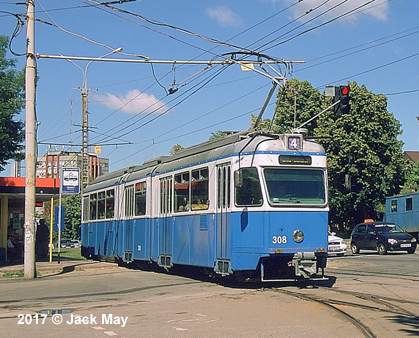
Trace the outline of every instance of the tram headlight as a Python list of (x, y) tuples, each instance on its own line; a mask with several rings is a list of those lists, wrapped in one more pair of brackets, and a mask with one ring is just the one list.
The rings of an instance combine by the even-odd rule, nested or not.
[(304, 233), (300, 230), (295, 230), (293, 233), (293, 238), (296, 243), (301, 243), (304, 239)]

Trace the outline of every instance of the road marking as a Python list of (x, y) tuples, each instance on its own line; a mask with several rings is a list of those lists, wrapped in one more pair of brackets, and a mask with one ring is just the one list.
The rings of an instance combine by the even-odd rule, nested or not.
[(105, 330), (105, 328), (98, 326), (94, 326), (96, 327), (92, 327), (93, 329), (98, 330)]

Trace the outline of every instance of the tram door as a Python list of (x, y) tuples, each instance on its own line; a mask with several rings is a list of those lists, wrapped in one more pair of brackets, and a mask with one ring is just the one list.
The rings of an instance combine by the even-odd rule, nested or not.
[(122, 221), (122, 243), (121, 247), (123, 251), (122, 254), (122, 260), (125, 262), (132, 262), (133, 258), (134, 246), (134, 221), (133, 217), (134, 213), (134, 185), (124, 187), (124, 198), (125, 202), (124, 209), (124, 221)]
[(231, 226), (230, 222), (231, 214), (231, 193), (230, 189), (231, 175), (231, 167), (229, 163), (218, 165), (216, 170), (217, 170), (216, 178), (217, 182), (216, 203), (216, 257), (215, 272), (225, 275), (231, 273), (231, 263), (229, 257), (229, 253), (231, 246)]
[(165, 268), (168, 268), (172, 266), (171, 244), (172, 244), (172, 227), (171, 227), (173, 220), (171, 216), (172, 210), (172, 189), (173, 181), (171, 176), (160, 179), (160, 215), (158, 223), (159, 233), (159, 248), (158, 265)]

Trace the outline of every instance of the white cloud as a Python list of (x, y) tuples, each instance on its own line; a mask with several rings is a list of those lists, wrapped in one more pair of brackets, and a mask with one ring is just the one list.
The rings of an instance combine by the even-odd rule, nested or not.
[[(291, 8), (294, 12), (294, 17), (298, 17), (307, 12), (314, 9), (319, 6), (321, 6), (308, 15), (302, 17), (301, 21), (305, 21), (308, 19), (318, 15), (336, 6), (338, 6), (324, 15), (317, 20), (326, 21), (352, 10), (368, 2), (368, 0), (351, 0), (344, 2), (341, 0), (330, 0), (326, 3), (325, 0), (304, 0)], [(349, 15), (346, 19), (352, 21), (358, 18), (362, 15), (371, 15), (377, 19), (383, 21), (387, 19), (388, 11), (388, 0), (375, 0), (375, 1), (363, 7)], [(295, 0), (285, 0), (289, 3), (295, 3)]]
[(89, 97), (95, 102), (99, 104), (104, 105), (111, 109), (115, 110), (119, 110), (128, 113), (132, 114), (141, 113), (148, 113), (150, 112), (158, 114), (163, 112), (168, 109), (166, 105), (155, 97), (155, 96), (140, 92), (139, 90), (135, 89), (127, 92), (125, 96), (118, 96), (108, 93), (104, 95), (90, 95)]
[(216, 7), (208, 7), (206, 10), (207, 15), (211, 18), (217, 21), (221, 26), (226, 27), (230, 26), (231, 27), (237, 27), (242, 25), (243, 20), (229, 8), (225, 6), (218, 6)]

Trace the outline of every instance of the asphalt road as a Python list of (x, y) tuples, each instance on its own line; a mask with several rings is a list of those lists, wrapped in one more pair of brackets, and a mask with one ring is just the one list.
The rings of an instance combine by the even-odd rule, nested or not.
[[(360, 337), (365, 336), (360, 329), (335, 309), (302, 297), (297, 297), (291, 293), (302, 292), (306, 295), (326, 298), (330, 291), (349, 291), (410, 300), (409, 310), (413, 317), (419, 313), (419, 296), (416, 290), (419, 282), (418, 260), (419, 255), (395, 254), (380, 256), (372, 252), (359, 255), (350, 255), (340, 258), (330, 258), (326, 273), (330, 277), (328, 281), (303, 286), (292, 283), (260, 284), (237, 284), (209, 281), (189, 276), (181, 276), (164, 273), (123, 268), (79, 270), (70, 270), (66, 273), (54, 273), (34, 280), (14, 279), (0, 279), (0, 331), (2, 337), (72, 337), (76, 336), (95, 337), (211, 337)], [(342, 311), (350, 310), (354, 316), (361, 311), (369, 311), (361, 317), (370, 317), (368, 326), (381, 337), (408, 336), (419, 333), (419, 325), (408, 325), (401, 320), (388, 320), (388, 312), (380, 316), (378, 310), (369, 305), (357, 308), (358, 299), (350, 306), (346, 294)]]

